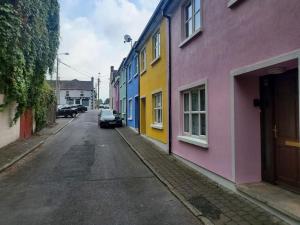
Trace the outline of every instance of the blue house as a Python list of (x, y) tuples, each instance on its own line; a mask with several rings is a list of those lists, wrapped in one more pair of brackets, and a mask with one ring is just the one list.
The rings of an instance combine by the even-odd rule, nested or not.
[(126, 59), (124, 63), (124, 67), (126, 68), (127, 80), (127, 126), (128, 126), (137, 130), (139, 129), (139, 120), (140, 116), (139, 109), (139, 71), (138, 54), (135, 48), (136, 44), (134, 44), (134, 45)]

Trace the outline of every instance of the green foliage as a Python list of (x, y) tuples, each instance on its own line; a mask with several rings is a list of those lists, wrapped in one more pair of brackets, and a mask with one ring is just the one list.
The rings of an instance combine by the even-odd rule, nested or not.
[(15, 100), (18, 104), (17, 110), (14, 121), (28, 108), (33, 108), (36, 113), (35, 117), (41, 121), (45, 120), (40, 117), (45, 114), (41, 108), (41, 99), (54, 100), (49, 98), (48, 94), (49, 89), (45, 84), (45, 75), (48, 71), (52, 73), (59, 43), (59, 4), (57, 0), (0, 0), (0, 93), (5, 95), (4, 104), (0, 106), (2, 109)]

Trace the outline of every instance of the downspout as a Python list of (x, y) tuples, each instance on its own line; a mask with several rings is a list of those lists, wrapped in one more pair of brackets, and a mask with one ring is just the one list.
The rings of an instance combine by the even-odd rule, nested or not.
[(127, 113), (128, 106), (127, 108), (128, 102), (128, 95), (127, 91), (128, 79), (127, 74), (128, 76), (127, 71), (127, 67), (123, 67), (125, 68), (125, 75), (126, 77), (125, 82), (126, 80), (125, 86), (126, 98), (125, 102), (126, 100), (125, 109), (126, 124), (125, 124), (127, 127), (128, 123), (128, 111)]
[(172, 73), (172, 65), (171, 67), (172, 62), (171, 59), (172, 61), (171, 52), (172, 54), (171, 43), (172, 39), (171, 38), (171, 17), (164, 12), (166, 11), (163, 11), (163, 17), (167, 18), (168, 22), (168, 48), (169, 52), (168, 57), (168, 68), (169, 72), (168, 77), (168, 109), (169, 119), (168, 124), (169, 136), (168, 149), (170, 156), (172, 153), (172, 115), (171, 100), (172, 100), (171, 96), (172, 92), (171, 93), (172, 83), (171, 77)]
[(138, 102), (139, 100), (138, 107), (139, 107), (138, 111), (139, 115), (137, 116), (139, 116), (138, 119), (139, 117), (138, 122), (138, 133), (141, 134), (140, 123), (141, 125), (140, 119), (141, 121), (140, 107), (141, 109), (140, 104), (141, 103), (140, 96), (140, 64), (139, 55), (139, 51), (135, 51), (135, 52), (137, 55), (137, 61), (138, 67), (137, 65), (138, 71), (137, 70), (138, 74)]

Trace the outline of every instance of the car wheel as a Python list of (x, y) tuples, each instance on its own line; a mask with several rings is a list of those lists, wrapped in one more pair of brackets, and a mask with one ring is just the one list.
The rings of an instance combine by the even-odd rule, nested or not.
[(76, 116), (75, 113), (72, 113), (71, 116), (73, 118)]

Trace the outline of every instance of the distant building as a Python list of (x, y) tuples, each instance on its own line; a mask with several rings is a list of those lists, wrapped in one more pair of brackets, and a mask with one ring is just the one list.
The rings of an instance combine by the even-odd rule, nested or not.
[[(63, 80), (59, 81), (59, 90), (60, 90), (58, 103), (59, 105), (63, 105), (67, 104), (69, 105), (78, 104), (86, 106), (89, 109), (94, 109), (95, 101), (94, 94), (94, 80), (92, 77), (91, 81), (80, 81), (76, 79), (72, 80)], [(55, 81), (48, 81), (53, 88), (55, 89)]]

